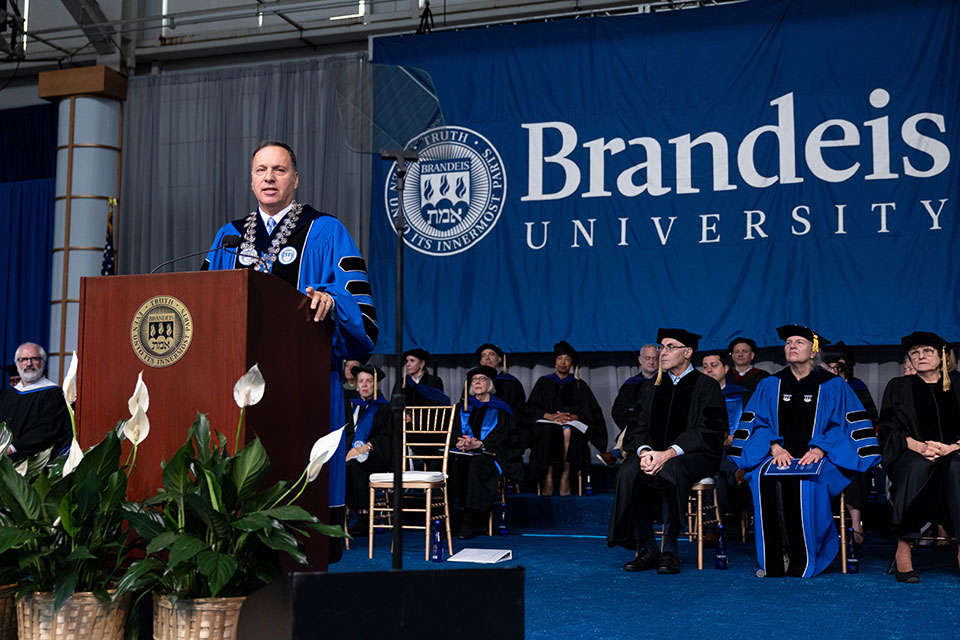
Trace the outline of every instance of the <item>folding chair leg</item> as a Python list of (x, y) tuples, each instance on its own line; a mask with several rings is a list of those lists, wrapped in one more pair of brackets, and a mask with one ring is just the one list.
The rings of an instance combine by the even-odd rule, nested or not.
[(369, 494), (369, 515), (368, 540), (368, 555), (369, 559), (373, 559), (374, 524), (375, 519), (374, 514), (375, 496), (376, 490), (370, 487)]
[(432, 489), (428, 488), (426, 490), (426, 502), (425, 509), (426, 523), (425, 560), (429, 562), (430, 558), (431, 537), (432, 531), (432, 520), (431, 516), (432, 502)]
[(450, 524), (449, 503), (446, 483), (443, 487), (444, 503), (444, 516), (449, 555), (453, 555), (452, 540), (452, 536)]
[(696, 523), (698, 552), (698, 570), (703, 570), (703, 490), (701, 489), (697, 491), (697, 504)]
[(847, 540), (846, 511), (845, 494), (841, 491), (840, 498), (840, 502), (839, 506), (840, 510), (840, 530), (841, 552), (841, 569), (843, 574), (847, 574)]

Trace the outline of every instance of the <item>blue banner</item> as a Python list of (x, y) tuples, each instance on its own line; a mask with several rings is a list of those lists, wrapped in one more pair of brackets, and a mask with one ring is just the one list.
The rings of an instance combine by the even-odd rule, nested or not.
[[(921, 328), (960, 338), (957, 153), (960, 95), (960, 4), (950, 0), (754, 0), (742, 4), (664, 13), (535, 23), (375, 40), (374, 62), (420, 68), (431, 74), (448, 125), (410, 141), (422, 158), (408, 173), (403, 209), (410, 221), (405, 236), (405, 341), (439, 353), (464, 353), (489, 340), (509, 351), (547, 351), (561, 337), (584, 351), (630, 350), (653, 339), (659, 326), (680, 326), (704, 335), (703, 348), (721, 347), (736, 335), (754, 336), (761, 346), (780, 344), (773, 329), (780, 324), (804, 324), (847, 344), (897, 344), (900, 336)], [(382, 322), (378, 352), (392, 352), (396, 196), (393, 167), (379, 160), (374, 166), (370, 273)]]

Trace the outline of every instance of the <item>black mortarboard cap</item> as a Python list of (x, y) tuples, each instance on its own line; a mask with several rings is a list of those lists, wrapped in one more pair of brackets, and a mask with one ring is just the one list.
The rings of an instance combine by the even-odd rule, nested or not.
[(753, 339), (746, 337), (740, 336), (731, 341), (728, 346), (728, 352), (732, 352), (735, 345), (741, 343), (747, 344), (755, 354), (759, 350), (756, 343)]
[(699, 339), (703, 336), (678, 328), (659, 328), (657, 336), (657, 342), (660, 343), (667, 338), (671, 338), (676, 340), (685, 346), (696, 350), (699, 344)]
[(408, 350), (403, 353), (404, 358), (411, 356), (426, 362), (430, 354), (425, 350), (421, 348), (414, 348)]
[(940, 350), (946, 345), (946, 341), (937, 334), (929, 332), (916, 331), (901, 338), (901, 344), (904, 349), (908, 351), (917, 346), (928, 346)]
[(785, 325), (777, 328), (778, 336), (785, 341), (791, 337), (798, 336), (806, 339), (812, 342), (814, 346), (814, 354), (818, 351), (825, 345), (831, 344), (829, 340), (807, 327), (799, 325)]
[(491, 343), (484, 343), (476, 349), (476, 357), (480, 359), (482, 352), (488, 349), (492, 350), (497, 353), (500, 358), (503, 358), (504, 352), (498, 346)]
[(555, 344), (553, 352), (555, 358), (561, 355), (568, 355), (572, 358), (574, 365), (578, 365), (579, 358), (577, 352), (570, 344), (562, 340)]
[(372, 365), (361, 365), (352, 367), (351, 372), (355, 378), (360, 373), (366, 373), (372, 375), (376, 374), (378, 383), (385, 379), (385, 375), (382, 370)]
[(466, 378), (469, 383), (475, 375), (483, 375), (487, 377), (492, 381), (497, 377), (497, 370), (488, 366), (480, 366), (470, 370), (467, 374)]

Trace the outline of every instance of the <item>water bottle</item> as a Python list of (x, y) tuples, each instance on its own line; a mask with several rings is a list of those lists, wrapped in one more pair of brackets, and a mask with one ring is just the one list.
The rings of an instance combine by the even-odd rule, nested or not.
[(500, 502), (500, 516), (498, 526), (499, 533), (500, 537), (507, 536), (509, 533), (507, 521), (507, 511), (505, 501)]
[(439, 518), (434, 520), (433, 527), (433, 536), (431, 552), (431, 562), (444, 562), (443, 545), (443, 540), (441, 524), (441, 520)]
[(590, 474), (587, 474), (586, 478), (586, 482), (585, 491), (586, 495), (589, 496), (593, 495), (593, 491)]
[(848, 527), (847, 538), (847, 574), (855, 574), (859, 573), (859, 559), (853, 529), (852, 527)]
[(725, 538), (724, 527), (723, 523), (718, 523), (717, 540), (715, 550), (715, 569), (724, 570), (728, 568), (728, 562)]

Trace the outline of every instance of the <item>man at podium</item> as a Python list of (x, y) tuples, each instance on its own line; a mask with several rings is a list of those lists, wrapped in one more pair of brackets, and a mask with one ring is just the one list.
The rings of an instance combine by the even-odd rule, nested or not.
[[(330, 431), (339, 428), (345, 424), (344, 398), (340, 375), (340, 363), (345, 359), (359, 359), (371, 353), (377, 339), (378, 325), (364, 259), (346, 228), (336, 218), (294, 200), (298, 178), (296, 154), (286, 143), (267, 139), (259, 144), (253, 155), (251, 171), (251, 185), (259, 207), (247, 216), (224, 225), (219, 231), (203, 265), (204, 270), (251, 268), (277, 276), (309, 297), (317, 323), (329, 316), (332, 322), (332, 341), (330, 371)], [(339, 452), (330, 460), (330, 521), (342, 522), (345, 502), (345, 449), (342, 441)], [(223, 248), (224, 237), (236, 235), (243, 237), (239, 252)], [(339, 553), (331, 553), (331, 561), (339, 560)]]

